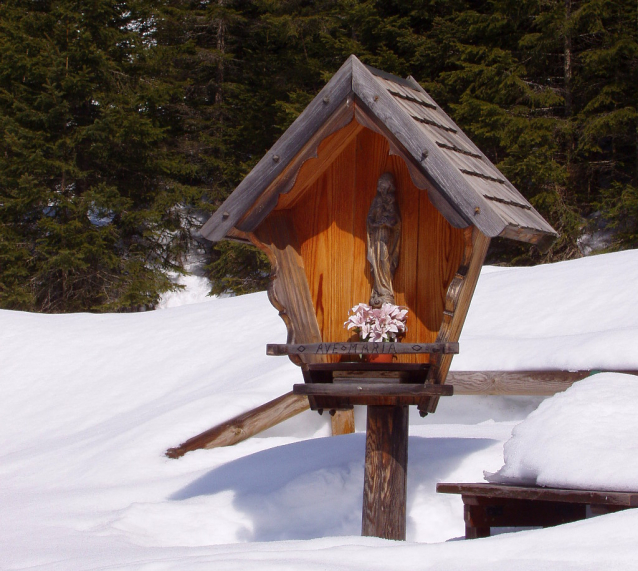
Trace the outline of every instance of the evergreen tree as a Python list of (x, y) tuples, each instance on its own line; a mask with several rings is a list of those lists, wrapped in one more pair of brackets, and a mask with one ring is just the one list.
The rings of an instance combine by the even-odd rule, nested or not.
[(179, 89), (162, 78), (152, 52), (153, 12), (142, 2), (121, 3), (110, 0), (37, 0), (27, 3), (11, 0), (0, 4), (0, 301), (1, 307), (48, 311), (135, 309), (154, 305), (160, 293), (173, 287), (165, 271), (178, 269), (188, 239), (181, 205), (195, 198), (187, 183), (191, 168), (172, 151), (170, 136), (178, 119), (165, 111), (170, 102), (180, 98)]

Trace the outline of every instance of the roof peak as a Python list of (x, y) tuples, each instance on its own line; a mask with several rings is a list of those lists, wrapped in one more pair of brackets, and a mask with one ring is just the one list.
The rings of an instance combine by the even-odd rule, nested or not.
[(201, 230), (202, 235), (214, 242), (226, 237), (233, 227), (251, 233), (276, 206), (280, 193), (287, 193), (295, 183), (297, 173), (306, 160), (314, 156), (321, 141), (354, 120), (389, 139), (393, 151), (405, 160), (416, 186), (427, 191), (431, 201), (453, 226), (460, 227), (475, 225), (486, 237), (503, 236), (533, 243), (551, 243), (557, 234), (553, 229), (413, 78), (404, 79), (364, 64), (352, 54), (319, 93), (233, 192)]

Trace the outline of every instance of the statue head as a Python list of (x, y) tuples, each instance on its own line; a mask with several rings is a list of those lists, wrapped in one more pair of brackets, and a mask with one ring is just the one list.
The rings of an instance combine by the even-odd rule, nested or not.
[(379, 177), (377, 185), (377, 192), (384, 198), (389, 195), (394, 194), (396, 188), (395, 179), (394, 175), (390, 172), (385, 172)]

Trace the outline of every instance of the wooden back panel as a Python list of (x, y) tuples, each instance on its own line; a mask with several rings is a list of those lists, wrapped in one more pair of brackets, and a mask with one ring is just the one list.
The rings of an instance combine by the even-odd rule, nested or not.
[[(400, 157), (389, 155), (389, 144), (384, 137), (366, 128), (360, 130), (305, 192), (291, 202), (284, 194), (272, 215), (285, 213), (292, 220), (299, 242), (299, 248), (323, 341), (347, 341), (351, 335), (343, 326), (350, 308), (360, 302), (368, 302), (371, 290), (371, 277), (366, 255), (366, 217), (376, 190), (377, 181), (382, 172), (391, 171), (396, 178), (398, 203), (402, 218), (402, 230), (400, 260), (394, 279), (396, 303), (409, 307), (408, 332), (403, 342), (435, 342), (442, 320), (446, 291), (462, 259), (465, 242), (463, 230), (453, 228), (431, 204), (425, 192), (414, 185), (404, 162)], [(318, 159), (307, 161), (299, 175), (299, 183), (304, 183), (303, 171), (313, 169), (313, 163), (331, 152), (329, 138), (319, 146)], [(427, 355), (408, 355), (399, 357), (400, 362), (427, 362)]]

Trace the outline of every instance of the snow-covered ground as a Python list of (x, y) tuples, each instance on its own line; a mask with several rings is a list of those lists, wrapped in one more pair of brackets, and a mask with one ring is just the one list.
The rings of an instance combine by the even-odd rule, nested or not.
[[(182, 306), (178, 296), (165, 301), (163, 310), (138, 314), (88, 315), (40, 315), (0, 310), (0, 569), (304, 569), (384, 570), (401, 568), (455, 570), (638, 569), (638, 514), (631, 510), (545, 530), (534, 530), (471, 541), (452, 541), (464, 532), (461, 498), (434, 493), (438, 481), (482, 481), (483, 471), (496, 472), (503, 464), (503, 447), (514, 427), (539, 405), (540, 399), (458, 396), (442, 400), (436, 415), (411, 417), (408, 484), (408, 542), (360, 538), (365, 418), (356, 410), (358, 433), (330, 439), (327, 419), (309, 411), (235, 447), (193, 452), (176, 461), (165, 458), (164, 451), (213, 425), (290, 390), (301, 374), (286, 358), (265, 357), (265, 343), (285, 341), (285, 327), (263, 293), (194, 303), (205, 291), (195, 282), (185, 294), (191, 304)], [(638, 277), (638, 250), (531, 268), (484, 268), (453, 365), (456, 370), (569, 368), (638, 369), (638, 301), (634, 292)], [(574, 399), (567, 393), (546, 401), (519, 430), (508, 446), (507, 476), (519, 476), (530, 467), (549, 484), (561, 453), (558, 446), (546, 458), (538, 452), (538, 436), (546, 428), (556, 434), (548, 446), (567, 434), (573, 446), (594, 439), (593, 461), (578, 462), (565, 453), (558, 478), (578, 472), (580, 485), (594, 480), (596, 460), (607, 463), (606, 473), (623, 472), (625, 489), (631, 488), (636, 446), (635, 420), (638, 410), (632, 378), (603, 374), (574, 387)], [(593, 427), (578, 438), (585, 424), (572, 424), (570, 414), (560, 420), (555, 412), (577, 406), (583, 393)], [(615, 451), (621, 445), (634, 455), (628, 462)], [(618, 411), (611, 395), (619, 392), (626, 400)]]

